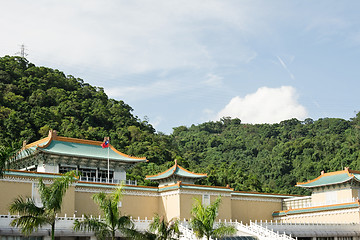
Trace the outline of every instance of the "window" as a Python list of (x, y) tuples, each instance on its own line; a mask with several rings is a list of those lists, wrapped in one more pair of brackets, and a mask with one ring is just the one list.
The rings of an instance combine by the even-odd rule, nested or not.
[(91, 181), (95, 181), (96, 177), (96, 169), (79, 168), (80, 174), (81, 174), (81, 178), (82, 180)]
[[(99, 170), (98, 174), (98, 178), (99, 178), (101, 182), (106, 182), (108, 178), (108, 171), (106, 170)], [(110, 179), (113, 179), (114, 173), (114, 171), (112, 170), (109, 171)]]
[(330, 192), (326, 192), (326, 204), (332, 204), (337, 203), (337, 193), (336, 191), (332, 191)]
[(204, 207), (205, 205), (205, 207), (210, 205), (210, 195), (206, 194), (205, 193), (202, 197), (202, 203)]
[(37, 183), (33, 183), (32, 186), (32, 199), (37, 207), (41, 207), (43, 206), (40, 195), (38, 188), (38, 184)]
[(69, 172), (73, 170), (76, 170), (76, 167), (64, 166), (60, 166), (59, 169), (59, 173), (63, 174)]

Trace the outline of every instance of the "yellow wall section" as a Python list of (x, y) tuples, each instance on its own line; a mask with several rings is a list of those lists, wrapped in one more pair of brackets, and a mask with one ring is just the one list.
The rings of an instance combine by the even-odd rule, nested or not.
[(64, 197), (62, 206), (62, 210), (59, 216), (64, 216), (65, 214), (68, 216), (74, 216), (72, 215), (76, 214), (75, 209), (75, 186), (70, 186), (67, 191)]
[[(179, 188), (175, 190), (159, 192), (155, 191), (145, 191), (141, 187), (134, 189), (126, 190), (121, 201), (122, 203), (119, 209), (122, 214), (130, 215), (134, 218), (146, 218), (151, 219), (156, 213), (165, 217), (167, 221), (173, 218), (185, 219), (189, 220), (191, 217), (191, 210), (194, 203), (194, 198), (198, 198), (202, 201), (203, 194), (209, 194), (211, 203), (215, 201), (218, 196), (222, 194), (222, 201), (219, 211), (218, 219), (235, 220), (246, 222), (258, 220), (269, 221), (273, 220), (272, 212), (282, 210), (282, 203), (280, 197), (265, 197), (260, 194), (254, 194), (247, 196), (236, 193), (230, 197), (230, 192), (225, 192), (215, 188), (206, 187), (207, 189), (197, 186), (191, 189)], [(65, 196), (60, 216), (71, 216), (75, 213), (79, 217), (84, 214), (96, 217), (100, 214), (100, 210), (91, 198), (93, 194), (100, 191), (111, 191), (115, 188), (103, 188), (83, 185), (82, 187), (71, 186), (68, 190)], [(3, 193), (7, 194), (0, 194), (0, 214), (8, 214), (8, 208), (10, 204), (17, 196), (21, 195), (31, 197), (32, 193), (32, 182), (16, 182), (12, 179), (7, 180), (5, 178), (0, 181), (0, 187)], [(341, 217), (332, 216), (328, 217), (317, 214), (312, 214), (304, 215), (300, 218), (293, 215), (281, 218), (285, 221), (304, 222), (314, 221), (312, 222), (359, 222), (359, 213), (342, 213)], [(338, 199), (344, 199), (358, 194), (358, 189), (339, 189), (336, 193)], [(313, 195), (319, 199), (326, 195), (325, 193), (317, 193)], [(38, 178), (30, 178), (27, 179), (36, 183)], [(19, 176), (19, 180), (24, 178)]]
[(77, 212), (76, 214), (77, 216), (88, 215), (98, 216), (100, 214), (100, 210), (98, 207), (98, 206), (92, 199), (93, 192), (74, 192), (76, 193), (75, 204), (75, 209)]
[(270, 221), (273, 219), (272, 214), (275, 211), (279, 211), (277, 210), (282, 208), (282, 202), (273, 202), (271, 198), (264, 198), (258, 197), (258, 200), (254, 200), (254, 198), (248, 198), (242, 197), (242, 200), (237, 200), (235, 196), (231, 202), (232, 206), (232, 216), (233, 220), (243, 221), (245, 223), (249, 223), (250, 221), (261, 220), (266, 221), (266, 220)]
[(360, 219), (359, 218), (359, 213), (358, 211), (354, 212), (349, 212), (343, 211), (345, 212), (339, 212), (332, 214), (329, 212), (323, 212), (324, 214), (315, 213), (311, 214), (312, 213), (303, 214), (289, 215), (289, 217), (282, 217), (280, 218), (282, 222), (287, 223), (359, 223)]
[(138, 218), (139, 217), (142, 219), (146, 218), (151, 219), (158, 211), (158, 205), (159, 197), (151, 196), (145, 196), (131, 195), (130, 191), (129, 194), (124, 195), (122, 201), (121, 199), (122, 205), (121, 209), (120, 210), (122, 214), (130, 215), (134, 218)]
[(32, 195), (32, 183), (11, 182), (0, 181), (0, 187), (1, 191), (0, 198), (0, 214), (6, 215), (9, 211), (9, 207), (12, 202), (19, 196), (21, 196), (25, 198), (33, 196)]
[[(160, 209), (163, 211), (162, 214), (166, 219), (168, 221), (174, 218), (179, 219), (180, 217), (180, 199), (179, 194), (173, 194), (169, 193), (167, 194), (163, 194), (163, 195), (160, 199)], [(160, 212), (159, 216), (161, 214)]]
[[(180, 192), (180, 218), (181, 220), (185, 219), (189, 220), (191, 217), (191, 210), (195, 201), (195, 199), (200, 199), (201, 202), (202, 200), (202, 195), (203, 195), (200, 191), (197, 195), (195, 191), (193, 194), (185, 193)], [(219, 214), (217, 218), (218, 219), (225, 219), (230, 220), (231, 218), (232, 213), (231, 208), (231, 198), (228, 196), (222, 196), (221, 199), (221, 204), (219, 210)], [(213, 203), (221, 193), (215, 193), (215, 195), (210, 195), (210, 202)]]
[(202, 195), (198, 194), (181, 194), (180, 197), (180, 219), (183, 220), (185, 219), (188, 220), (191, 218), (191, 210), (193, 205), (195, 201), (195, 198), (200, 199), (201, 202), (202, 200)]

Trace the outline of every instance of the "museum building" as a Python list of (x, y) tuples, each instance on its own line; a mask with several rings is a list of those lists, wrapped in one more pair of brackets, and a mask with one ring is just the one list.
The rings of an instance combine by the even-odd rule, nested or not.
[[(238, 230), (237, 239), (321, 239), (336, 239), (351, 240), (360, 239), (360, 172), (346, 168), (341, 171), (326, 173), (322, 172), (318, 178), (307, 182), (297, 184), (297, 186), (312, 190), (312, 196), (301, 196), (235, 191), (228, 186), (207, 186), (194, 184), (197, 179), (206, 178), (206, 174), (190, 172), (177, 164), (176, 160), (173, 166), (164, 172), (145, 177), (149, 180), (159, 182), (158, 187), (138, 186), (136, 182), (126, 179), (126, 170), (137, 163), (147, 162), (147, 158), (130, 156), (120, 152), (110, 144), (105, 149), (101, 146), (103, 142), (63, 137), (57, 135), (56, 131), (50, 131), (47, 137), (29, 144), (25, 144), (12, 163), (14, 170), (8, 170), (0, 180), (0, 232), (1, 240), (20, 239), (20, 230), (9, 226), (10, 222), (15, 216), (8, 214), (10, 203), (20, 195), (33, 198), (34, 202), (41, 203), (37, 188), (38, 179), (43, 178), (45, 182), (51, 183), (53, 179), (70, 170), (78, 170), (82, 176), (68, 189), (64, 199), (62, 211), (58, 216), (56, 235), (60, 239), (94, 239), (94, 233), (74, 232), (71, 227), (74, 219), (89, 215), (99, 218), (100, 211), (91, 197), (94, 193), (101, 192), (111, 193), (121, 182), (124, 186), (123, 197), (118, 205), (122, 214), (131, 215), (137, 227), (141, 230), (145, 229), (155, 214), (163, 216), (168, 220), (175, 218), (181, 220), (182, 239), (195, 239), (187, 221), (191, 218), (191, 209), (195, 198), (201, 199), (204, 205), (208, 205), (221, 195), (222, 201), (219, 211), (218, 220), (235, 226)], [(49, 239), (49, 229), (45, 227), (30, 236), (37, 239)]]

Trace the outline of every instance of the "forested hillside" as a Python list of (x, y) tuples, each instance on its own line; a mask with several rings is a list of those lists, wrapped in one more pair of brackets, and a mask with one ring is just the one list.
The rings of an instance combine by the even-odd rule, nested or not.
[(55, 129), (63, 136), (97, 140), (101, 141), (104, 136), (110, 136), (112, 145), (130, 155), (145, 156), (149, 159), (149, 163), (137, 165), (129, 171), (128, 178), (136, 179), (142, 184), (154, 184), (143, 180), (145, 174), (154, 174), (164, 170), (172, 165), (175, 158), (184, 167), (196, 172), (207, 173), (209, 177), (199, 182), (203, 184), (224, 186), (228, 184), (236, 190), (245, 190), (283, 193), (306, 194), (304, 190), (294, 187), (295, 183), (319, 176), (321, 170), (330, 171), (340, 170), (345, 166), (360, 170), (360, 114), (349, 120), (325, 118), (317, 120), (307, 119), (303, 121), (292, 119), (276, 124), (243, 124), (240, 119), (224, 118), (216, 122), (208, 122), (198, 125), (174, 127), (172, 135), (157, 133), (149, 123), (138, 118), (132, 114), (132, 108), (122, 101), (109, 99), (102, 88), (89, 85), (82, 80), (50, 68), (38, 67), (22, 58), (5, 56), (0, 59), (0, 146), (19, 146), (24, 139), (31, 142), (47, 135), (49, 129)]

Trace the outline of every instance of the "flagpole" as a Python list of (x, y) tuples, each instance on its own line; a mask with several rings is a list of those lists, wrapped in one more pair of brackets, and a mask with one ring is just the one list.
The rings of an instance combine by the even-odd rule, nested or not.
[[(109, 154), (110, 142), (109, 142), (108, 151), (108, 183), (110, 183), (110, 177), (109, 164)], [(109, 140), (109, 139), (108, 137), (108, 142)]]

